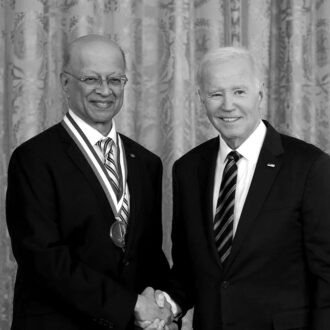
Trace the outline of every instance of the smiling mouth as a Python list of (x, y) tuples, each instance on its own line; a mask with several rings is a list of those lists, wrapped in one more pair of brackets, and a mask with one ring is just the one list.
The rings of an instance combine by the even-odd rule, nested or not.
[(97, 107), (101, 109), (105, 109), (110, 107), (113, 103), (113, 101), (92, 101), (93, 104)]
[(230, 123), (238, 121), (240, 118), (241, 117), (219, 117), (221, 120), (227, 123)]

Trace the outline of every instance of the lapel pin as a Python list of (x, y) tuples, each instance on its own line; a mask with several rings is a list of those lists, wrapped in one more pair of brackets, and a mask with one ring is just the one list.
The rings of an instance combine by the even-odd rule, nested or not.
[(268, 163), (267, 166), (270, 167), (274, 168), (275, 166), (276, 165), (272, 163)]
[(130, 155), (131, 158), (136, 158), (136, 155), (132, 153)]

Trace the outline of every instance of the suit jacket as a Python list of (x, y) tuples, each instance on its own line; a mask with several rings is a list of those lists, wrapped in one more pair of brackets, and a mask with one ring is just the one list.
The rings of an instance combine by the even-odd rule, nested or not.
[(133, 312), (138, 293), (147, 286), (160, 287), (169, 270), (168, 264), (162, 250), (161, 200), (162, 164), (158, 157), (128, 138), (121, 135), (127, 158), (128, 176), (127, 180), (130, 192), (130, 213), (125, 253), (115, 246), (109, 236), (109, 229), (115, 219), (109, 203), (100, 183), (82, 153), (62, 125), (58, 124), (23, 144), (14, 151), (9, 166), (7, 198), (7, 223), (12, 242), (13, 252), (18, 264), (14, 298), (14, 308), (12, 329), (55, 330), (96, 329), (100, 328), (127, 329), (133, 328)]
[(278, 133), (267, 123), (267, 131), (233, 242), (231, 253), (224, 266), (220, 262), (214, 242), (212, 205), (214, 177), (219, 144), (219, 138), (212, 139), (190, 151), (175, 163), (173, 169), (174, 218), (172, 236), (173, 244), (172, 251), (174, 264), (171, 273), (172, 281), (168, 291), (173, 299), (181, 306), (184, 312), (194, 306), (193, 328), (207, 330), (278, 330), (303, 328), (313, 330), (325, 330), (330, 328), (330, 157), (319, 149), (302, 141)]

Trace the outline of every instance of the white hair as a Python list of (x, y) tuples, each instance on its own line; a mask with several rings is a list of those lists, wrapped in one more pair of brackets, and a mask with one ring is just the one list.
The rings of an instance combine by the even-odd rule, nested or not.
[(247, 59), (251, 64), (251, 68), (256, 80), (258, 85), (260, 85), (262, 81), (262, 70), (260, 65), (249, 50), (243, 47), (220, 47), (209, 52), (204, 55), (199, 64), (197, 71), (197, 83), (200, 88), (202, 81), (203, 68), (206, 64), (215, 61), (223, 63), (233, 59)]

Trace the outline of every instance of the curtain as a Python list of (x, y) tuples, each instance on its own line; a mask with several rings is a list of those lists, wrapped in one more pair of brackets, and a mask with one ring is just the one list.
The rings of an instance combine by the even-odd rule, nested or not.
[[(126, 86), (124, 105), (116, 120), (119, 130), (160, 156), (164, 165), (163, 201), (164, 249), (170, 261), (171, 239), (171, 168), (174, 161), (187, 151), (207, 139), (216, 135), (200, 105), (196, 92), (195, 75), (198, 61), (206, 51), (221, 45), (242, 45), (248, 47), (258, 58), (263, 67), (266, 91), (263, 102), (263, 117), (268, 120), (279, 130), (315, 144), (330, 153), (330, 99), (330, 0), (110, 0), (0, 0), (0, 240), (0, 329), (7, 330), (10, 326), (12, 310), (13, 286), (16, 268), (7, 231), (4, 211), (8, 163), (12, 150), (24, 141), (61, 120), (65, 109), (59, 79), (63, 61), (63, 50), (72, 39), (89, 33), (106, 34), (120, 44), (127, 55), (128, 75), (129, 82)], [(184, 329), (191, 329), (191, 313), (185, 318)]]

